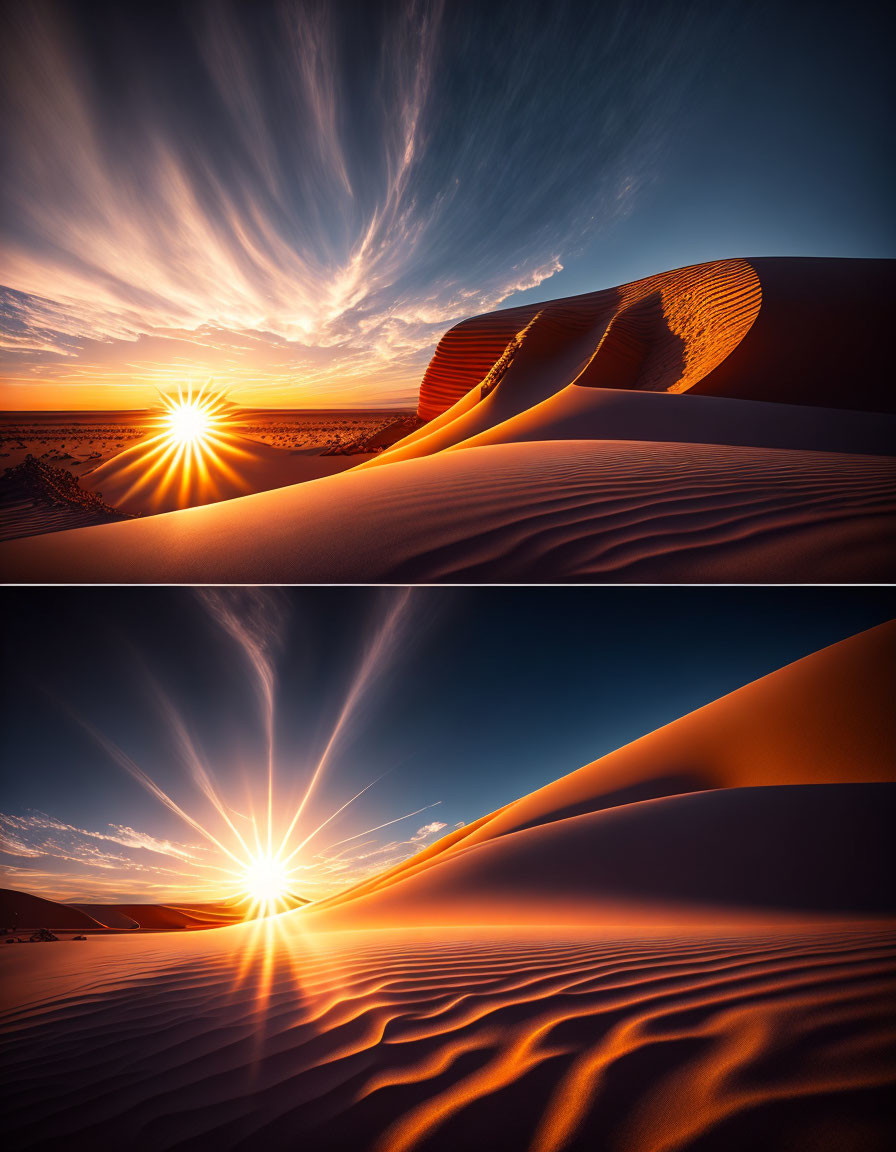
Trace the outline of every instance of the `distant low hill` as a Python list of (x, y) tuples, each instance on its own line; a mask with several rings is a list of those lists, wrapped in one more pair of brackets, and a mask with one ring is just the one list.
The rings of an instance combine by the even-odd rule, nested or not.
[[(89, 932), (160, 931), (213, 928), (240, 922), (246, 918), (247, 906), (245, 901), (233, 900), (217, 903), (204, 903), (183, 905), (167, 904), (69, 904), (51, 901), (28, 893), (0, 888), (0, 927), (20, 933), (46, 928), (51, 930)], [(292, 910), (308, 903), (304, 898), (289, 896), (286, 910)]]

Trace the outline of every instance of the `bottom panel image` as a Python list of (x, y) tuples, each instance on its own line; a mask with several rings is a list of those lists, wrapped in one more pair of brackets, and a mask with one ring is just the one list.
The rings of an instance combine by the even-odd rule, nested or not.
[(843, 588), (245, 588), (7, 589), (2, 732), (2, 1075), (8, 1098), (2, 1131), (10, 1147), (357, 1150), (361, 1152), (773, 1150), (862, 1150), (892, 1146), (896, 909), (889, 879), (894, 808), (896, 613), (891, 590)]

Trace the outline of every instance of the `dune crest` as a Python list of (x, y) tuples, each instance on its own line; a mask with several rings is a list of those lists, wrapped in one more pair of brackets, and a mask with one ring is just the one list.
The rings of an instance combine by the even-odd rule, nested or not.
[(875, 351), (894, 281), (893, 261), (798, 258), (752, 258), (717, 261), (661, 273), (617, 288), (484, 314), (461, 321), (441, 338), (421, 385), (418, 414), (427, 421), (439, 416), (485, 379), (489, 370), (516, 341), (521, 347), (547, 329), (562, 316), (570, 336), (589, 328), (592, 352), (580, 359), (578, 372), (555, 382), (555, 390), (573, 382), (590, 386), (681, 392), (697, 387), (704, 394), (893, 412), (893, 402), (881, 378), (853, 378), (857, 361), (884, 369), (884, 352)]
[[(405, 919), (418, 924), (456, 921), (466, 913), (481, 924), (508, 905), (511, 921), (542, 920), (551, 902), (571, 922), (619, 918), (619, 905), (639, 899), (655, 908), (671, 897), (664, 874), (675, 875), (679, 906), (713, 904), (712, 891), (743, 892), (740, 906), (773, 909), (776, 884), (791, 895), (790, 911), (820, 910), (813, 879), (834, 868), (828, 883), (819, 885), (831, 898), (828, 912), (847, 913), (846, 893), (855, 893), (855, 914), (892, 912), (892, 895), (881, 888), (887, 835), (878, 817), (894, 805), (896, 724), (889, 701), (896, 665), (896, 620), (840, 642), (758, 680), (478, 820), (383, 873), (309, 909), (309, 914), (384, 925)], [(669, 847), (640, 861), (627, 856), (627, 844), (658, 845), (670, 835)], [(766, 862), (754, 859), (750, 829), (756, 826), (768, 837)], [(862, 828), (862, 851), (836, 832), (838, 828)], [(672, 855), (686, 853), (686, 874), (678, 875)], [(742, 869), (753, 878), (755, 888), (742, 888)], [(842, 889), (836, 876), (851, 877)], [(804, 875), (803, 889), (791, 879)]]

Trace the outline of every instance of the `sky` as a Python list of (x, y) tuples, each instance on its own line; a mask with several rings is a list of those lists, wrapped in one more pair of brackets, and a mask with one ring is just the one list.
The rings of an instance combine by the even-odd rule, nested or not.
[(877, 588), (619, 588), (382, 588), (225, 589), (74, 588), (7, 589), (3, 647), (4, 721), (0, 735), (0, 862), (5, 886), (64, 900), (213, 900), (240, 893), (241, 836), (253, 853), (253, 816), (264, 852), (269, 772), (274, 848), (285, 838), (296, 869), (291, 890), (306, 899), (325, 896), (407, 857), (451, 831), (781, 666), (896, 615), (893, 590)]
[(420, 379), (439, 336), (456, 321), (481, 311), (599, 289), (706, 259), (763, 255), (893, 257), (892, 180), (883, 148), (892, 93), (883, 6), (877, 3), (690, 3), (365, 0), (173, 4), (33, 0), (4, 6), (0, 34), (0, 163), (0, 406), (17, 409), (142, 408), (162, 389), (211, 380), (240, 404), (291, 407), (414, 406)]

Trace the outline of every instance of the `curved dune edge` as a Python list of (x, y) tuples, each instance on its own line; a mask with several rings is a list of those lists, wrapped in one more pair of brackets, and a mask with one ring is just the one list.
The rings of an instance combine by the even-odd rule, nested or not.
[(617, 288), (484, 314), (458, 323), (441, 338), (421, 385), (418, 415), (425, 420), (439, 419), (461, 399), (499, 386), (504, 392), (525, 391), (527, 381), (549, 358), (555, 393), (572, 382), (598, 387), (680, 392), (696, 389), (704, 394), (876, 411), (894, 411), (885, 346), (881, 338), (896, 283), (896, 261), (768, 257), (717, 261), (658, 274)]
[(762, 294), (760, 281), (748, 260), (734, 259), (681, 268), (603, 291), (500, 311), (465, 320), (450, 330), (439, 342), (421, 385), (418, 415), (426, 421), (442, 414), (475, 386), (496, 384), (487, 374), (505, 358), (500, 368), (509, 373), (518, 369), (518, 356), (534, 345), (542, 357), (585, 332), (589, 333), (578, 375), (580, 383), (608, 387), (685, 391), (724, 359), (748, 332), (759, 311)]
[[(420, 923), (456, 922), (460, 906), (477, 907), (476, 918), (514, 899), (512, 890), (478, 901), (477, 885), (486, 891), (485, 869), (497, 867), (492, 848), (483, 857), (477, 850), (524, 834), (505, 849), (519, 882), (511, 918), (542, 919), (548, 890), (559, 904), (567, 901), (571, 922), (599, 917), (598, 902), (633, 902), (637, 889), (614, 895), (617, 869), (628, 868), (622, 842), (601, 869), (589, 865), (589, 851), (599, 852), (603, 827), (608, 837), (616, 836), (614, 819), (586, 822), (621, 807), (632, 824), (631, 842), (650, 845), (684, 827), (692, 839), (677, 850), (690, 855), (733, 892), (739, 891), (741, 862), (751, 856), (751, 843), (741, 841), (745, 828), (763, 828), (763, 837), (790, 810), (793, 833), (769, 844), (769, 860), (776, 850), (782, 894), (787, 886), (783, 865), (789, 850), (795, 859), (789, 869), (799, 874), (808, 860), (810, 878), (836, 859), (844, 876), (859, 866), (869, 873), (855, 882), (855, 891), (875, 889), (875, 874), (884, 874), (881, 828), (871, 833), (878, 817), (859, 811), (865, 803), (890, 805), (890, 791), (872, 796), (869, 787), (893, 789), (896, 725), (889, 699), (896, 663), (895, 620), (810, 655), (728, 695), (456, 831), (402, 863), (307, 910), (325, 922), (343, 917), (382, 925), (402, 920)], [(854, 824), (844, 817), (843, 828), (860, 829), (867, 859), (850, 844), (834, 835), (839, 806), (858, 805)], [(662, 903), (663, 860), (654, 858), (655, 887), (640, 894), (650, 904)], [(817, 820), (800, 839), (799, 806), (817, 811)], [(563, 842), (583, 843), (554, 875), (550, 864), (564, 855)], [(680, 905), (700, 878), (679, 878)], [(727, 871), (719, 855), (738, 844)], [(535, 893), (522, 882), (534, 864)], [(727, 830), (716, 853), (714, 828)], [(813, 840), (822, 824), (829, 830), (819, 843)], [(678, 806), (674, 812), (661, 809), (672, 798)], [(457, 875), (457, 893), (444, 875)], [(692, 802), (688, 793), (706, 797)]]
[(523, 582), (584, 580), (590, 582), (886, 582), (894, 577), (894, 461), (880, 457), (709, 445), (567, 440), (484, 446), (342, 475), (233, 501), (137, 520), (0, 544), (0, 570), (12, 582), (164, 583)]

